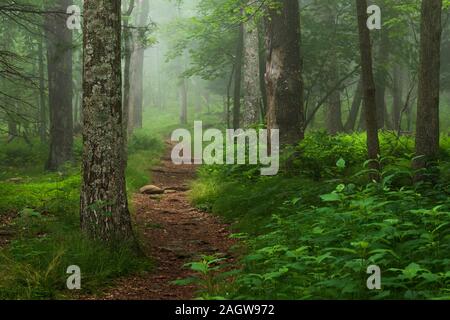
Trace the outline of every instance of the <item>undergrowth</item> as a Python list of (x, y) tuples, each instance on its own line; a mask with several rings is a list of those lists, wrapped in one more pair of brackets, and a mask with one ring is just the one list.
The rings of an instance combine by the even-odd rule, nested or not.
[[(276, 177), (261, 177), (258, 170), (244, 166), (205, 166), (201, 168), (198, 180), (194, 183), (191, 198), (196, 206), (223, 216), (234, 223), (235, 236), (241, 239), (236, 255), (240, 257), (233, 274), (227, 281), (221, 281), (220, 290), (203, 290), (200, 294), (201, 298), (262, 299), (450, 299), (450, 294), (450, 170), (450, 139), (443, 137), (440, 163), (441, 177), (438, 183), (412, 184), (413, 172), (410, 165), (413, 154), (413, 139), (406, 137), (398, 138), (388, 133), (381, 136), (382, 151), (385, 157), (379, 160), (383, 164), (382, 181), (378, 183), (368, 181), (365, 165), (365, 135), (344, 135), (333, 137), (317, 133), (308, 136), (293, 152), (297, 157)], [(368, 290), (366, 283), (368, 278), (367, 269), (370, 265), (380, 266), (382, 274), (382, 290)]]
[[(0, 299), (58, 299), (75, 298), (78, 293), (69, 291), (66, 286), (66, 279), (71, 275), (66, 273), (68, 266), (77, 265), (81, 268), (82, 288), (81, 294), (90, 294), (99, 292), (115, 278), (132, 273), (143, 272), (152, 268), (149, 259), (130, 249), (130, 245), (126, 243), (117, 244), (111, 248), (102, 243), (86, 239), (79, 230), (79, 201), (81, 180), (78, 165), (81, 158), (81, 140), (76, 140), (74, 151), (74, 163), (68, 164), (56, 173), (42, 173), (47, 150), (37, 143), (35, 147), (23, 146), (21, 142), (14, 142), (0, 149), (1, 161), (0, 202), (0, 217), (8, 215), (14, 217), (13, 222), (4, 227), (12, 236), (12, 241), (6, 246), (0, 249)], [(149, 181), (149, 169), (159, 158), (163, 150), (162, 138), (158, 135), (152, 135), (142, 131), (137, 131), (130, 140), (127, 172), (127, 188), (131, 193)]]

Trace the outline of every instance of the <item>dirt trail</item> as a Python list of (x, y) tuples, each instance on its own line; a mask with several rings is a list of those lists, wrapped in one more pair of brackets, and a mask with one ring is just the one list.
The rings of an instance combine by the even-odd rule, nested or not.
[(187, 192), (189, 188), (189, 182), (195, 178), (195, 167), (189, 165), (177, 166), (173, 164), (170, 158), (170, 144), (168, 143), (168, 150), (159, 167), (152, 169), (152, 184), (164, 189), (173, 190), (161, 196), (153, 196), (138, 194), (133, 195), (133, 203), (135, 210), (135, 224), (139, 229), (142, 237), (140, 240), (147, 255), (153, 259), (155, 266), (151, 273), (143, 276), (137, 276), (121, 279), (100, 299), (149, 299), (154, 300), (177, 299), (193, 299), (196, 289), (192, 286), (182, 286), (173, 285), (169, 282), (177, 279), (189, 277), (193, 273), (182, 266), (188, 262), (195, 261), (201, 254), (228, 253), (233, 241), (229, 237), (229, 226), (222, 222), (216, 217), (193, 208), (187, 198)]

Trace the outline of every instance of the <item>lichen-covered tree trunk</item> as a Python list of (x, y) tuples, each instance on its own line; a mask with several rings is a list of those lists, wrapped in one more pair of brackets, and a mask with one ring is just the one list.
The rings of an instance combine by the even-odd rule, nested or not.
[(303, 108), (303, 87), (301, 71), (302, 60), (300, 53), (300, 17), (298, 1), (283, 0), (279, 2), (280, 8), (272, 7), (268, 8), (268, 16), (266, 20), (266, 44), (268, 49), (268, 53), (266, 67), (267, 109), (267, 125), (269, 129), (280, 129), (280, 144), (295, 144), (304, 138), (304, 124), (305, 122)]
[(367, 0), (355, 0), (356, 2), (359, 36), (359, 43), (361, 59), (362, 75), (364, 98), (364, 107), (365, 123), (367, 134), (367, 142), (369, 163), (369, 167), (373, 170), (370, 174), (370, 178), (378, 180), (379, 176), (376, 171), (380, 169), (377, 159), (380, 154), (380, 150), (378, 134), (377, 116), (376, 93), (373, 71), (371, 42), (369, 29), (367, 27)]
[(244, 127), (248, 127), (259, 122), (260, 118), (261, 105), (262, 101), (260, 86), (260, 77), (259, 70), (260, 66), (259, 61), (259, 48), (258, 29), (255, 20), (251, 19), (244, 24), (244, 69), (243, 73), (244, 93), (244, 104), (243, 123)]
[[(143, 106), (143, 83), (144, 61), (145, 44), (144, 43), (145, 29), (140, 29), (133, 32), (134, 47), (131, 59), (131, 83), (130, 102), (133, 106), (133, 128), (142, 128)], [(139, 13), (137, 27), (142, 28), (146, 28), (149, 12), (149, 0), (143, 0), (138, 3), (138, 7)]]
[(130, 215), (128, 209), (125, 181), (124, 138), (122, 119), (121, 54), (121, 25), (120, 0), (84, 0), (83, 64), (83, 141), (84, 145), (81, 199), (81, 227), (83, 232), (91, 238), (103, 240), (109, 242), (133, 240)]
[(72, 3), (70, 0), (58, 0), (51, 11), (60, 13), (50, 13), (45, 16), (45, 30), (47, 41), (48, 88), (49, 92), (50, 134), (50, 147), (48, 160), (46, 166), (47, 170), (56, 170), (66, 162), (72, 160), (73, 144), (73, 122), (72, 99), (73, 92), (72, 87), (72, 31), (67, 28), (66, 23), (66, 15), (59, 12), (65, 12)]
[[(419, 169), (424, 168), (430, 165), (437, 157), (439, 149), (439, 114), (440, 68), (440, 53), (442, 28), (441, 24), (442, 4), (442, 0), (422, 0), (421, 15), (420, 60), (419, 72), (418, 99), (416, 130), (416, 156), (422, 158), (417, 158), (414, 162), (414, 168)], [(420, 174), (417, 178), (421, 180)]]

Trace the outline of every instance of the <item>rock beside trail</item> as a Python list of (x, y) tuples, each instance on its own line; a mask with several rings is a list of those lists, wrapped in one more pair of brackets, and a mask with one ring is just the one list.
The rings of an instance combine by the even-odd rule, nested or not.
[(143, 194), (151, 195), (162, 194), (164, 193), (164, 190), (156, 186), (152, 185), (148, 185), (146, 186), (145, 186), (140, 189), (140, 193)]

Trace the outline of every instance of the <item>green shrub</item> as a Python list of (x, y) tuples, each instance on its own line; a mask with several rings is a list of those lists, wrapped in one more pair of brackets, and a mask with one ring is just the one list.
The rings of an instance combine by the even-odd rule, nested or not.
[[(448, 170), (450, 163), (444, 155), (440, 162), (441, 178), (437, 183), (412, 185), (411, 178), (414, 173), (411, 168), (412, 138), (403, 137), (399, 140), (386, 133), (380, 140), (384, 151), (382, 179), (380, 183), (367, 183), (365, 166), (365, 139), (363, 135), (329, 137), (320, 133), (307, 136), (305, 143), (299, 145), (294, 161), (297, 175), (285, 172), (273, 177), (261, 177), (245, 174), (245, 167), (205, 166), (199, 171), (199, 180), (193, 184), (191, 199), (195, 205), (224, 216), (234, 223), (234, 229), (241, 240), (239, 266), (229, 281), (223, 281), (222, 290), (212, 292), (208, 295), (239, 299), (448, 299), (450, 295), (450, 207)], [(369, 265), (378, 265), (382, 271), (382, 290), (369, 291), (365, 282), (369, 276), (366, 272)], [(447, 150), (447, 140), (443, 139), (442, 149)]]
[(36, 165), (36, 163), (44, 163), (46, 158), (48, 154), (48, 148), (38, 142), (33, 140), (31, 144), (26, 143), (24, 140), (15, 140), (10, 143), (5, 143), (0, 144), (0, 167), (20, 167)]

